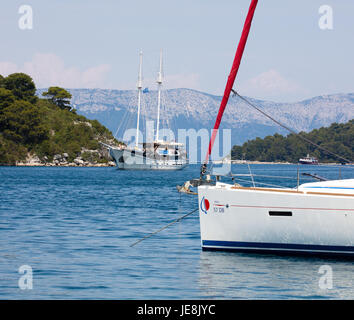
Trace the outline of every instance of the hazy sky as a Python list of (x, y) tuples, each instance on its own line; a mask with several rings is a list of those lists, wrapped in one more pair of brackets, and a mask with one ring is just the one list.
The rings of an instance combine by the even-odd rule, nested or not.
[[(114, 0), (2, 0), (0, 14), (1, 27), (0, 74), (6, 75), (13, 72), (27, 72), (33, 77), (38, 87), (57, 85), (69, 88), (93, 88), (134, 89), (136, 85), (140, 48), (144, 53), (144, 86), (154, 89), (158, 67), (159, 51), (163, 48), (164, 60), (165, 88), (181, 87), (190, 88), (214, 94), (222, 95), (235, 52), (250, 0), (177, 0), (124, 1)], [(324, 94), (354, 92), (354, 0), (259, 0), (253, 24), (235, 88), (242, 94), (258, 98), (279, 101), (293, 101)], [(319, 26), (319, 8), (323, 5), (329, 5), (333, 10), (333, 30), (322, 30)], [(23, 14), (19, 13), (20, 5), (30, 5), (33, 12), (33, 28), (22, 30), (19, 26), (19, 20)]]

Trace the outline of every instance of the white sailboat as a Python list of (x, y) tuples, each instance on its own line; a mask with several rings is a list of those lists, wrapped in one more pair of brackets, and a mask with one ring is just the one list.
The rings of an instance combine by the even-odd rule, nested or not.
[[(219, 181), (213, 184), (210, 178), (206, 173), (207, 164), (213, 143), (212, 137), (206, 159), (201, 169), (201, 178), (187, 181), (183, 187), (178, 187), (180, 191), (191, 193), (188, 186), (198, 186), (198, 192), (201, 242), (202, 250), (225, 250), (293, 253), (330, 254), (346, 255), (354, 257), (354, 179), (348, 179), (308, 183), (297, 186), (293, 189), (249, 187), (243, 187), (238, 184), (223, 183)], [(214, 128), (214, 133), (217, 131), (235, 79), (250, 28), (254, 12), (257, 4), (257, 0), (252, 0), (240, 41)]]
[(200, 208), (200, 218), (201, 244), (203, 249), (230, 249), (242, 251), (248, 250), (255, 251), (347, 254), (354, 255), (354, 179), (307, 183), (293, 189), (261, 188), (250, 188), (217, 182), (215, 186), (198, 186), (198, 193)]
[(116, 163), (119, 169), (130, 170), (179, 170), (185, 168), (188, 164), (187, 155), (183, 144), (173, 141), (167, 141), (160, 139), (159, 133), (160, 127), (161, 92), (163, 79), (162, 68), (162, 50), (160, 56), (159, 70), (157, 80), (158, 92), (156, 134), (153, 142), (140, 142), (139, 139), (140, 119), (141, 109), (141, 97), (143, 85), (142, 82), (142, 59), (143, 55), (140, 51), (139, 58), (139, 73), (137, 85), (138, 93), (137, 123), (135, 141), (135, 148), (123, 147), (119, 148), (111, 146), (107, 146), (112, 157)]

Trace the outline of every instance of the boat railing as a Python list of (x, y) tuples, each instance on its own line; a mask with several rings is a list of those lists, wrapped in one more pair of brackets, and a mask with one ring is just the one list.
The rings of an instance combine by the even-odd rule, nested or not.
[[(216, 176), (217, 180), (221, 181), (221, 177), (226, 183), (226, 180), (230, 180), (235, 183), (252, 187), (273, 187), (286, 189), (293, 188), (298, 188), (301, 184), (309, 182), (314, 182), (330, 180), (339, 180), (352, 177), (352, 168), (341, 168), (344, 166), (338, 166), (338, 173), (336, 174), (333, 168), (337, 166), (331, 165), (312, 168), (305, 168), (302, 166), (295, 166), (292, 168), (287, 168), (284, 175), (279, 174), (279, 168), (275, 169), (269, 168), (260, 168), (255, 165), (252, 169), (250, 163), (246, 164), (241, 164), (237, 165), (237, 168), (232, 168), (234, 172), (236, 169), (239, 173), (228, 172), (223, 174), (214, 169), (210, 172), (212, 176)], [(308, 171), (311, 171), (315, 169), (320, 169), (316, 173)]]

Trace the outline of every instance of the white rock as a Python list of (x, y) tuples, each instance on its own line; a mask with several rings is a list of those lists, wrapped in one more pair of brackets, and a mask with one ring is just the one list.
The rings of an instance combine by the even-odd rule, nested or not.
[(53, 161), (58, 160), (62, 158), (62, 155), (58, 154), (55, 154), (57, 155), (54, 155), (53, 160), (55, 160)]
[(75, 164), (79, 165), (83, 165), (84, 163), (84, 161), (82, 159), (76, 158), (75, 157), (74, 162)]

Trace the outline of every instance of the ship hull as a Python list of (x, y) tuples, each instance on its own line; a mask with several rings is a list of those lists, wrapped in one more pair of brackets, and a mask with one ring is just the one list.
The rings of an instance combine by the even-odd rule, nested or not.
[(278, 190), (246, 188), (237, 188), (228, 185), (223, 187), (213, 186), (200, 186), (198, 189), (201, 238), (201, 245), (204, 250), (225, 250), (282, 253), (291, 254), (342, 255), (354, 257), (354, 197), (350, 195), (323, 194), (312, 192), (303, 192)]
[(114, 160), (118, 168), (122, 170), (158, 170), (171, 171), (180, 170), (184, 168), (188, 165), (188, 161), (186, 159), (172, 160), (171, 159), (167, 160), (153, 159), (155, 158), (145, 157), (139, 154), (134, 154), (134, 156), (131, 155), (131, 152), (127, 152), (124, 148), (123, 150), (110, 148), (110, 154)]
[(317, 165), (320, 164), (316, 161), (313, 161), (299, 160), (299, 164), (310, 165)]

